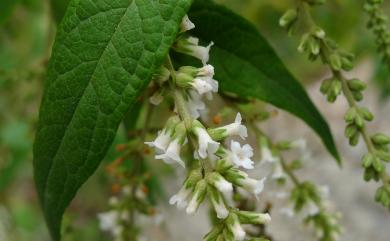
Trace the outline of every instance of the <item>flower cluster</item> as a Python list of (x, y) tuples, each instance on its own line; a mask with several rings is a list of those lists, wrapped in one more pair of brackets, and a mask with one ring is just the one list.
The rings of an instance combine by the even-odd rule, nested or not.
[[(340, 94), (344, 95), (350, 107), (345, 116), (346, 125), (345, 136), (348, 138), (351, 145), (357, 145), (361, 136), (366, 145), (368, 152), (363, 158), (363, 166), (365, 170), (364, 180), (381, 180), (383, 185), (377, 190), (376, 200), (386, 207), (390, 209), (390, 199), (389, 192), (385, 191), (390, 184), (390, 176), (386, 173), (385, 163), (390, 162), (390, 156), (388, 148), (387, 136), (381, 133), (372, 136), (367, 132), (366, 123), (373, 120), (374, 116), (367, 108), (360, 107), (357, 102), (361, 101), (363, 97), (362, 91), (366, 88), (366, 84), (358, 79), (347, 80), (342, 71), (350, 71), (353, 67), (353, 55), (341, 50), (333, 40), (326, 36), (325, 31), (317, 26), (311, 16), (308, 1), (301, 0), (297, 8), (287, 11), (280, 21), (281, 26), (286, 27), (291, 34), (299, 31), (304, 32), (298, 50), (308, 53), (311, 61), (320, 58), (324, 64), (328, 66), (332, 72), (332, 77), (323, 81), (321, 88), (321, 92), (326, 95), (329, 102), (334, 102)], [(370, 7), (365, 7), (375, 16), (379, 1), (369, 0)], [(382, 43), (388, 43), (388, 35), (387, 40)], [(379, 136), (381, 140), (377, 140)], [(303, 25), (305, 28), (301, 29)]]
[[(240, 168), (251, 169), (255, 166), (252, 160), (253, 150), (249, 144), (242, 144), (232, 139), (228, 149), (224, 144), (226, 139), (238, 137), (243, 140), (248, 136), (247, 129), (242, 123), (242, 118), (239, 112), (233, 123), (218, 128), (206, 128), (205, 124), (198, 119), (207, 112), (205, 98), (212, 101), (213, 93), (218, 93), (218, 82), (213, 79), (215, 69), (207, 63), (209, 59), (209, 53), (212, 43), (205, 47), (199, 45), (199, 39), (187, 35), (186, 31), (195, 26), (186, 16), (181, 25), (181, 32), (173, 46), (173, 50), (199, 59), (203, 63), (203, 67), (183, 66), (175, 69), (170, 58), (155, 77), (155, 82), (174, 99), (176, 114), (169, 119), (154, 141), (145, 143), (156, 150), (155, 158), (160, 159), (169, 164), (177, 163), (181, 166), (189, 169), (187, 177), (178, 193), (172, 196), (169, 203), (183, 209), (189, 214), (194, 214), (207, 197), (219, 221), (209, 233), (205, 236), (203, 240), (244, 240), (247, 236), (242, 224), (263, 224), (270, 221), (270, 216), (266, 213), (258, 213), (239, 210), (230, 204), (234, 191), (238, 189), (246, 190), (257, 197), (263, 190), (265, 178), (259, 180), (250, 178), (248, 174)], [(184, 160), (183, 149), (185, 145), (192, 153), (190, 160)], [(159, 103), (153, 95), (151, 102)], [(167, 96), (162, 96), (160, 100)]]
[[(285, 191), (277, 191), (274, 196), (287, 202), (286, 206), (280, 209), (280, 212), (290, 217), (300, 216), (305, 224), (311, 224), (317, 232), (318, 239), (322, 241), (332, 241), (337, 240), (341, 230), (338, 221), (338, 215), (330, 212), (324, 204), (329, 194), (329, 189), (326, 187), (319, 187), (308, 181), (300, 181), (298, 177), (294, 174), (294, 171), (302, 167), (302, 162), (298, 160), (288, 163), (284, 160), (280, 153), (283, 151), (294, 149), (298, 149), (303, 160), (308, 159), (307, 150), (305, 150), (306, 142), (303, 140), (298, 140), (290, 142), (285, 141), (273, 144), (268, 138), (264, 137), (261, 139), (262, 153), (262, 162), (269, 162), (273, 165), (271, 176), (277, 180), (284, 179), (282, 180), (290, 179), (294, 186), (291, 191), (290, 195)], [(286, 182), (278, 182), (283, 184)]]
[(382, 0), (367, 0), (364, 8), (369, 16), (369, 20), (366, 26), (375, 34), (378, 51), (382, 56), (383, 62), (387, 65), (390, 71), (390, 32), (388, 29), (388, 19), (382, 10), (382, 5), (384, 1)]

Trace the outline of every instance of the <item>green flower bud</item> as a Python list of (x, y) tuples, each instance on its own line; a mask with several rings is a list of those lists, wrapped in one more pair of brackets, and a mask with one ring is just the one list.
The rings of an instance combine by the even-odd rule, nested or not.
[(353, 69), (353, 64), (351, 60), (347, 58), (343, 57), (341, 57), (341, 61), (342, 69), (347, 70), (345, 71), (349, 71)]
[(337, 54), (334, 53), (329, 56), (329, 63), (333, 70), (338, 71), (340, 71), (342, 67), (342, 62), (340, 56)]
[(360, 133), (358, 132), (357, 131), (354, 135), (349, 138), (349, 143), (351, 146), (355, 146), (357, 145), (359, 141)]
[(390, 137), (381, 133), (378, 133), (376, 134), (371, 137), (371, 139), (374, 144), (381, 145), (386, 145), (390, 144)]
[(357, 126), (353, 124), (349, 124), (346, 128), (345, 130), (345, 134), (346, 138), (350, 138), (355, 135), (358, 131), (357, 127), (355, 127)]
[(327, 94), (332, 84), (333, 79), (327, 79), (322, 82), (320, 90), (322, 94)]
[(305, 33), (302, 37), (300, 43), (298, 47), (298, 51), (301, 52), (305, 52), (307, 50), (308, 46), (308, 41), (310, 40), (311, 36), (309, 33)]
[(362, 165), (364, 168), (368, 168), (372, 165), (375, 158), (373, 154), (369, 153), (367, 154), (363, 157), (363, 161)]
[(382, 173), (384, 171), (385, 167), (385, 166), (381, 160), (377, 157), (376, 156), (373, 160), (373, 161), (372, 165), (376, 172), (377, 171), (378, 173)]
[(280, 26), (286, 28), (290, 27), (293, 24), (297, 18), (298, 14), (296, 9), (290, 9), (286, 11), (284, 15), (280, 18), (279, 23)]
[(320, 52), (320, 45), (319, 41), (315, 38), (311, 37), (310, 39), (309, 37), (308, 43), (309, 49), (310, 47), (310, 52), (314, 55), (318, 55)]
[(387, 190), (386, 190), (385, 186), (381, 186), (383, 187), (378, 188), (376, 192), (375, 199), (376, 201), (380, 203), (384, 206), (386, 207), (390, 207), (390, 192)]
[(372, 121), (374, 118), (373, 114), (366, 108), (362, 107), (360, 109), (359, 107), (359, 112), (366, 121)]
[(186, 73), (179, 72), (176, 76), (175, 83), (178, 87), (183, 88), (189, 88), (193, 85), (190, 84), (193, 82), (194, 78), (194, 77)]
[(245, 224), (251, 224), (258, 225), (267, 223), (271, 221), (271, 218), (269, 214), (267, 213), (259, 213), (248, 211), (237, 211), (236, 213), (240, 221), (240, 223)]
[(223, 224), (219, 224), (219, 225), (214, 226), (209, 233), (208, 233), (204, 236), (203, 241), (212, 241), (219, 240), (216, 238), (219, 238), (221, 233), (222, 233), (223, 229)]
[(357, 127), (361, 129), (364, 125), (365, 123), (363, 117), (359, 115), (356, 115), (355, 119), (354, 121)]
[(317, 26), (316, 26), (314, 31), (314, 35), (318, 38), (320, 39), (324, 39), (326, 35), (325, 31), (321, 28)]
[(352, 79), (347, 82), (348, 84), (349, 89), (353, 91), (362, 91), (366, 89), (367, 85), (366, 83), (358, 79)]
[(390, 153), (382, 151), (378, 151), (377, 154), (378, 157), (382, 160), (386, 162), (390, 162)]
[(354, 99), (359, 102), (362, 100), (363, 100), (364, 96), (363, 95), (360, 91), (353, 91), (352, 94)]
[(169, 70), (166, 67), (162, 66), (156, 71), (156, 72), (153, 76), (153, 81), (155, 81), (160, 84), (168, 80), (171, 74)]
[(183, 66), (178, 69), (177, 73), (183, 73), (189, 75), (193, 77), (197, 77), (196, 76), (198, 73), (198, 68), (191, 66)]
[(351, 107), (347, 112), (344, 117), (345, 121), (348, 123), (353, 123), (355, 119), (357, 116), (357, 112), (355, 107)]
[(185, 189), (190, 189), (194, 188), (199, 181), (202, 180), (202, 174), (200, 170), (199, 169), (195, 169), (190, 172), (183, 185)]

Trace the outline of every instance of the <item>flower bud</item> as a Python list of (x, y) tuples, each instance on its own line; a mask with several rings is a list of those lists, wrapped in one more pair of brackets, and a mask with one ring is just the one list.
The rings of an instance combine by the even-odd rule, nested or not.
[(155, 81), (161, 85), (163, 83), (168, 80), (171, 74), (169, 70), (166, 67), (162, 66), (156, 71), (156, 72), (153, 76), (153, 81)]
[(340, 71), (342, 67), (342, 63), (341, 59), (339, 55), (335, 53), (334, 53), (329, 56), (329, 63), (333, 70), (338, 71)]
[(219, 224), (219, 225), (214, 226), (209, 233), (207, 233), (205, 237), (204, 236), (203, 241), (213, 241), (218, 240), (218, 237), (219, 239), (221, 233), (222, 233), (224, 227), (223, 224)]
[(374, 144), (379, 145), (386, 145), (390, 144), (390, 137), (381, 133), (378, 133), (376, 134), (371, 137), (371, 141), (372, 140)]
[(245, 239), (246, 234), (239, 221), (239, 220), (238, 216), (234, 213), (230, 213), (229, 216), (225, 222), (228, 230), (233, 234), (234, 238), (235, 241), (241, 241)]
[(186, 210), (187, 214), (194, 214), (204, 200), (206, 196), (207, 190), (207, 184), (205, 180), (203, 179), (196, 184), (193, 194), (193, 196), (189, 204), (188, 205)]
[(224, 219), (229, 215), (229, 211), (226, 207), (224, 201), (224, 200), (221, 194), (218, 190), (213, 187), (209, 186), (208, 189), (210, 200), (219, 219)]
[(360, 109), (359, 107), (359, 112), (366, 121), (372, 121), (374, 118), (373, 114), (366, 108), (362, 107)]
[(239, 219), (242, 224), (252, 224), (257, 225), (269, 223), (271, 220), (271, 218), (269, 214), (267, 213), (259, 213), (248, 211), (237, 211), (236, 214), (238, 215)]
[(285, 12), (285, 14), (280, 18), (279, 23), (279, 25), (282, 27), (288, 28), (289, 27), (294, 23), (298, 16), (297, 10), (295, 9), (290, 9)]
[(230, 193), (233, 191), (233, 187), (231, 183), (229, 182), (222, 176), (218, 173), (217, 172), (213, 172), (207, 175), (207, 181), (221, 192), (224, 193)]
[(182, 72), (178, 72), (176, 75), (175, 82), (176, 85), (181, 88), (190, 88), (192, 83), (194, 79), (194, 77), (186, 73)]
[(358, 79), (352, 79), (347, 82), (348, 84), (349, 89), (353, 91), (362, 91), (366, 89), (367, 85), (366, 83)]
[(195, 28), (195, 26), (193, 22), (192, 23), (188, 17), (188, 15), (185, 15), (182, 20), (181, 24), (180, 25), (180, 32), (185, 32)]

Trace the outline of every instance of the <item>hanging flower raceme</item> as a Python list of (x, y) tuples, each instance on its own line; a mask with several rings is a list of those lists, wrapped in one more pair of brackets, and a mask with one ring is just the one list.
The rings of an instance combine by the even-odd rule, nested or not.
[[(205, 47), (199, 45), (199, 39), (180, 34), (173, 48), (176, 51), (192, 56), (201, 60), (204, 67), (182, 66), (176, 71), (172, 65), (160, 70), (161, 74), (156, 77), (159, 85), (163, 84), (166, 91), (157, 91), (150, 101), (157, 103), (164, 99), (161, 95), (173, 93), (175, 104), (175, 111), (177, 115), (168, 120), (163, 130), (159, 132), (157, 137), (154, 141), (145, 143), (156, 150), (156, 159), (160, 159), (169, 164), (177, 163), (186, 168), (185, 162), (181, 157), (182, 147), (188, 140), (195, 157), (187, 163), (191, 170), (179, 191), (169, 199), (169, 204), (176, 205), (180, 209), (185, 209), (187, 214), (193, 215), (205, 200), (209, 201), (218, 219), (221, 221), (221, 225), (217, 225), (203, 240), (245, 240), (246, 233), (241, 224), (257, 224), (269, 221), (269, 214), (246, 213), (232, 208), (231, 202), (227, 202), (232, 199), (235, 188), (242, 188), (257, 196), (262, 192), (265, 179), (257, 180), (249, 178), (248, 174), (237, 168), (241, 167), (249, 169), (253, 168), (253, 148), (247, 144), (242, 145), (235, 141), (231, 141), (229, 151), (224, 147), (221, 141), (228, 137), (240, 137), (244, 140), (248, 136), (247, 129), (242, 123), (242, 118), (239, 112), (236, 117), (234, 123), (213, 129), (207, 129), (203, 123), (197, 119), (207, 110), (204, 98), (212, 99), (213, 94), (218, 92), (218, 83), (214, 78), (214, 67), (207, 64), (211, 44)], [(181, 33), (193, 28), (193, 23), (185, 16), (181, 25)], [(171, 73), (167, 74), (164, 69), (170, 69)], [(168, 80), (164, 79), (168, 76)]]

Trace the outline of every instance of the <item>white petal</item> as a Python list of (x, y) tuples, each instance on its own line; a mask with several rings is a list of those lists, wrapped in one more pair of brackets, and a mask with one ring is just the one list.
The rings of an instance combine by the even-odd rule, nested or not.
[(183, 18), (180, 26), (181, 32), (185, 32), (195, 28), (195, 26), (193, 22), (192, 23), (186, 14)]

